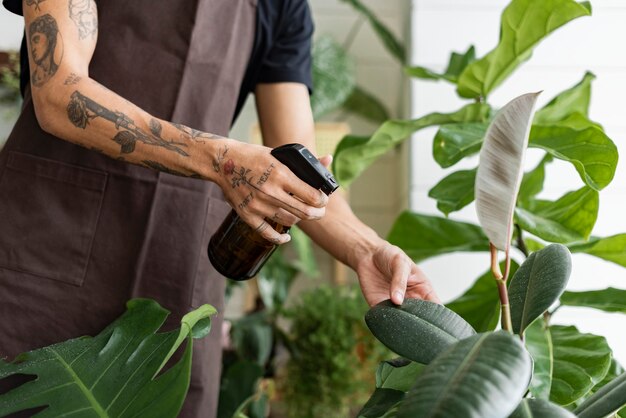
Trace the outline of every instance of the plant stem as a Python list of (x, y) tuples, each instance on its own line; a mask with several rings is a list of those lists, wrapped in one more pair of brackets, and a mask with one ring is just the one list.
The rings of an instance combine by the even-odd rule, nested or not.
[(529, 254), (528, 248), (527, 247), (523, 238), (523, 231), (520, 226), (519, 224), (515, 224), (515, 227), (517, 231), (517, 248), (523, 253), (526, 258), (528, 258)]
[[(501, 323), (502, 329), (512, 333), (513, 331), (510, 311), (510, 307), (507, 287), (506, 285), (507, 277), (503, 276), (499, 266), (497, 254), (498, 250), (493, 244), (490, 244), (491, 256), (491, 270), (497, 284), (501, 306)], [(507, 253), (507, 265), (510, 259)], [(508, 277), (508, 266), (507, 268), (507, 275)]]

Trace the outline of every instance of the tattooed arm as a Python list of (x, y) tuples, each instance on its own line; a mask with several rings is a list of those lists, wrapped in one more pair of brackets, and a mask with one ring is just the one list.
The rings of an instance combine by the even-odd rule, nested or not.
[(176, 175), (194, 177), (215, 182), (221, 187), (228, 201), (248, 224), (257, 229), (266, 238), (278, 243), (288, 242), (290, 236), (273, 231), (265, 220), (278, 214), (285, 224), (292, 224), (299, 219), (316, 219), (322, 217), (328, 199), (321, 193), (301, 181), (271, 155), (269, 148), (250, 145), (155, 118), (89, 77), (88, 68), (97, 41), (98, 25), (97, 8), (94, 0), (24, 0), (23, 6), (31, 72), (32, 96), (36, 114), (42, 129), (62, 139), (124, 161)]
[[(345, 200), (339, 193), (335, 193), (330, 198), (325, 217), (317, 221), (303, 221), (299, 225), (307, 234), (323, 248), (339, 260), (352, 268), (357, 273), (363, 293), (370, 306), (389, 298), (399, 305), (405, 296), (415, 298), (422, 298), (434, 301), (439, 301), (429, 281), (418, 267), (403, 251), (380, 238), (375, 232), (356, 217)], [(315, 133), (308, 92), (304, 85), (294, 83), (258, 84), (255, 94), (264, 141), (268, 146), (273, 147), (296, 141), (301, 143), (314, 152), (315, 146)], [(331, 159), (322, 158), (322, 163), (329, 164)]]

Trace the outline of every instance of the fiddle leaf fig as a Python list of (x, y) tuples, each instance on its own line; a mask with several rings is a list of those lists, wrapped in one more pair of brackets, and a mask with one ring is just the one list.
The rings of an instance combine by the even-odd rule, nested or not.
[(617, 264), (626, 267), (626, 234), (618, 234), (616, 235), (604, 238), (592, 237), (588, 242), (572, 244), (569, 247), (572, 253), (586, 253)]
[(487, 131), (488, 124), (483, 122), (470, 122), (466, 123), (453, 123), (442, 125), (439, 129), (433, 141), (433, 156), (436, 162), (443, 168), (447, 168), (455, 164), (467, 156), (473, 155), (479, 151), (482, 145), (483, 139)]
[[(36, 416), (43, 418), (75, 415), (101, 417), (122, 417), (143, 416), (176, 417), (181, 409), (190, 381), (193, 335), (203, 336), (207, 334), (210, 324), (210, 316), (216, 313), (213, 307), (205, 305), (183, 317), (180, 330), (163, 333), (156, 333), (170, 313), (151, 300), (135, 299), (127, 303), (127, 312), (95, 337), (84, 337), (21, 354), (11, 364), (0, 360), (0, 379), (19, 374), (38, 376), (35, 380), (29, 382), (0, 396), (0, 417), (30, 408), (48, 406)], [(187, 343), (181, 359), (170, 368), (157, 377), (177, 349), (186, 339)]]
[(518, 196), (518, 202), (525, 203), (540, 193), (543, 189), (545, 178), (545, 168), (547, 164), (554, 160), (550, 154), (546, 154), (545, 156), (536, 167), (536, 168), (524, 174)]
[(587, 72), (581, 81), (574, 86), (560, 93), (541, 109), (536, 112), (534, 120), (534, 124), (544, 125), (561, 121), (565, 119), (569, 116), (578, 113), (588, 117), (591, 95), (591, 82), (596, 78), (593, 73)]
[(457, 82), (459, 76), (467, 66), (476, 59), (474, 46), (470, 46), (468, 50), (464, 53), (460, 53), (452, 52), (448, 65), (444, 73), (440, 74), (421, 66), (410, 67), (405, 69), (405, 73), (410, 76), (423, 79), (432, 80), (446, 80), (453, 83)]
[(591, 8), (588, 2), (579, 3), (573, 0), (544, 0), (539, 2), (532, 0), (513, 0), (506, 8), (502, 14), (500, 34), (500, 40), (497, 46), (483, 58), (468, 65), (459, 77), (457, 92), (462, 97), (468, 98), (485, 97), (508, 77), (520, 64), (529, 59), (535, 46), (544, 38), (563, 25), (574, 19), (591, 14)]
[(554, 361), (553, 345), (551, 335), (545, 323), (541, 318), (534, 322), (526, 329), (525, 336), (526, 346), (533, 359), (533, 375), (529, 391), (535, 398), (549, 400), (552, 381)]
[(437, 208), (447, 216), (450, 213), (461, 209), (471, 203), (474, 199), (474, 186), (477, 169), (465, 170), (454, 172), (443, 179), (435, 186), (430, 190), (428, 196), (437, 200)]
[(607, 312), (626, 313), (626, 290), (609, 287), (605, 289), (592, 291), (580, 292), (576, 292), (566, 291), (561, 297), (561, 304), (565, 306), (582, 307), (593, 308)]

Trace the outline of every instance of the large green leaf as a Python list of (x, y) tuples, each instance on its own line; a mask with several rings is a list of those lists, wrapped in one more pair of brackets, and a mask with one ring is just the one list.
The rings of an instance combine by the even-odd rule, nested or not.
[(618, 160), (618, 153), (617, 148), (613, 142), (598, 125), (592, 122), (580, 113), (574, 113), (558, 123), (543, 125), (533, 125), (530, 135), (529, 146), (542, 149), (551, 154), (556, 158), (569, 162), (574, 165), (582, 180), (590, 187), (596, 190), (601, 190), (611, 182), (614, 176)]
[(435, 186), (430, 190), (428, 196), (437, 200), (437, 208), (447, 216), (451, 212), (459, 210), (471, 203), (474, 199), (474, 186), (476, 175), (476, 169), (471, 170), (464, 170), (455, 172), (447, 176), (443, 179)]
[(513, 228), (513, 217), (523, 173), (524, 158), (527, 146), (530, 127), (536, 101), (539, 93), (528, 93), (515, 98), (505, 105), (497, 114), (490, 124), (480, 151), (480, 160), (476, 175), (475, 190), (476, 210), (479, 222), (490, 241), (497, 249), (504, 251), (508, 254), (510, 248)]
[(315, 86), (315, 91), (311, 98), (311, 105), (314, 117), (316, 119), (338, 108), (348, 99), (355, 85), (354, 69), (354, 65), (350, 58), (340, 45), (329, 36), (322, 36), (315, 43), (312, 49), (313, 64), (312, 65), (312, 75)]
[(457, 91), (460, 96), (468, 98), (485, 97), (502, 82), (522, 63), (530, 58), (533, 48), (544, 38), (555, 30), (573, 19), (591, 14), (590, 6), (587, 2), (579, 3), (573, 0), (513, 0), (503, 12), (501, 20), (500, 39), (497, 47), (481, 59), (470, 64), (460, 76)]
[[(94, 417), (122, 417), (141, 416), (176, 417), (182, 406), (190, 380), (193, 335), (205, 336), (210, 326), (209, 317), (216, 312), (212, 306), (205, 305), (183, 317), (180, 330), (156, 334), (169, 313), (152, 300), (135, 299), (128, 302), (126, 313), (111, 324), (96, 337), (85, 337), (71, 340), (22, 354), (12, 363), (7, 363), (0, 359), (0, 379), (19, 374), (36, 375), (38, 378), (0, 396), (0, 416), (36, 407), (47, 406), (37, 417), (85, 416)], [(178, 348), (186, 339), (187, 345), (180, 361), (159, 376), (155, 377)]]
[(545, 166), (553, 160), (553, 157), (547, 153), (537, 166), (532, 170), (524, 174), (518, 196), (518, 201), (522, 203), (522, 205), (526, 203), (540, 193), (543, 189), (545, 178)]
[(256, 363), (245, 361), (240, 361), (228, 367), (223, 375), (220, 386), (220, 394), (217, 418), (231, 418), (236, 417), (235, 413), (245, 404), (250, 404), (251, 398), (257, 391), (257, 384), (259, 380), (263, 375), (264, 369)]
[(361, 88), (356, 86), (348, 98), (343, 104), (343, 108), (346, 110), (364, 118), (365, 119), (375, 123), (382, 123), (388, 119), (389, 119), (389, 112), (383, 103), (374, 96)]
[(549, 328), (554, 348), (554, 358), (553, 377), (550, 396), (550, 400), (561, 405), (569, 405), (585, 395), (598, 383), (603, 380), (608, 371), (611, 364), (611, 350), (604, 337), (581, 333), (574, 327), (552, 326)]
[(421, 66), (410, 67), (405, 69), (405, 73), (410, 76), (413, 77), (430, 80), (446, 80), (456, 84), (459, 76), (468, 65), (475, 60), (475, 49), (473, 45), (463, 54), (454, 52), (451, 54), (448, 65), (444, 73), (440, 74)]
[(572, 253), (586, 253), (617, 264), (626, 267), (626, 234), (620, 234), (604, 238), (592, 237), (587, 243), (578, 243), (570, 245), (569, 247)]
[[(458, 298), (451, 302), (446, 304), (447, 308), (457, 313), (464, 319), (478, 332), (491, 331), (495, 329), (498, 323), (500, 315), (500, 301), (497, 286), (490, 269), (477, 279), (470, 289)], [(514, 260), (511, 260), (510, 273), (513, 275), (519, 266)], [(505, 269), (504, 261), (501, 265), (501, 270)]]
[(521, 335), (528, 326), (548, 309), (562, 294), (567, 284), (571, 271), (571, 257), (568, 248), (559, 244), (552, 244), (539, 251), (532, 253), (519, 268), (513, 277), (509, 286), (509, 297), (511, 308), (511, 317), (514, 332)]
[(577, 408), (574, 412), (581, 418), (593, 418), (606, 416), (616, 412), (626, 405), (626, 373), (624, 373), (607, 384)]
[(489, 124), (482, 122), (469, 122), (467, 123), (453, 123), (442, 125), (439, 129), (433, 141), (433, 156), (436, 162), (443, 168), (447, 168), (452, 166), (465, 157), (477, 153), (480, 149)]
[(558, 122), (565, 119), (571, 115), (577, 113), (588, 116), (591, 94), (591, 82), (595, 79), (595, 75), (591, 72), (587, 72), (579, 83), (569, 89), (565, 90), (554, 98), (549, 103), (536, 113), (534, 120), (534, 124), (544, 125)]
[(561, 304), (566, 306), (589, 307), (609, 312), (613, 312), (626, 313), (626, 290), (624, 290), (610, 287), (602, 290), (579, 292), (565, 292), (561, 297)]
[(506, 332), (478, 334), (461, 341), (454, 345), (427, 366), (398, 408), (397, 418), (440, 418), (458, 417), (469, 418), (506, 417), (516, 408), (526, 389), (531, 375), (531, 359), (518, 339)]
[(454, 343), (475, 333), (471, 326), (455, 313), (441, 305), (428, 301), (416, 299), (405, 299), (402, 305), (397, 306), (389, 300), (384, 301), (371, 308), (364, 317), (369, 328), (377, 339), (394, 352), (410, 360), (420, 363), (427, 364), (446, 348)]
[(439, 217), (407, 212), (403, 212), (396, 220), (389, 234), (388, 240), (401, 248), (412, 258), (416, 261), (447, 253), (459, 251), (489, 251), (489, 243), (481, 228), (475, 225)]
[(232, 322), (232, 327), (230, 335), (234, 347), (240, 358), (256, 363), (264, 367), (270, 357), (274, 342), (274, 338), (273, 329), (267, 312), (262, 311), (250, 314)]
[(599, 208), (599, 195), (597, 191), (586, 186), (576, 191), (567, 193), (556, 201), (552, 202), (546, 201), (532, 201), (526, 204), (529, 210), (521, 208), (516, 208), (516, 221), (523, 229), (547, 241), (553, 242), (566, 243), (586, 240), (588, 239), (597, 219)]
[(418, 376), (423, 370), (425, 366), (403, 358), (397, 358), (395, 359), (381, 362), (376, 372), (376, 388), (389, 389), (393, 389), (398, 391), (407, 392), (413, 385)]
[(405, 396), (405, 392), (389, 389), (377, 388), (362, 409), (358, 414), (358, 418), (381, 418), (391, 416), (389, 415), (390, 410), (398, 404)]
[(549, 400), (552, 382), (554, 356), (551, 335), (547, 329), (543, 320), (537, 320), (528, 327), (525, 334), (525, 339), (527, 348), (533, 359), (533, 375), (529, 391), (536, 398)]
[(360, 13), (367, 19), (375, 33), (392, 56), (402, 63), (406, 62), (406, 52), (405, 47), (377, 17), (374, 13), (359, 0), (340, 0), (351, 5), (354, 9)]
[(576, 418), (576, 416), (569, 411), (557, 405), (541, 399), (524, 399), (522, 402), (509, 418)]
[(377, 159), (419, 130), (431, 126), (449, 123), (482, 120), (489, 111), (489, 106), (478, 103), (465, 106), (457, 112), (448, 114), (438, 113), (433, 113), (414, 120), (390, 120), (386, 122), (370, 137), (358, 137), (348, 136), (338, 145), (333, 163), (333, 171), (337, 179), (343, 186), (347, 186)]

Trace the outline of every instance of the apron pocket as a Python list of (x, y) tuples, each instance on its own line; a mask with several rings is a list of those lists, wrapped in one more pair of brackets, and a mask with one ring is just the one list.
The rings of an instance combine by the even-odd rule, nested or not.
[(107, 179), (106, 173), (83, 168), (18, 152), (10, 152), (6, 166), (0, 180), (0, 267), (79, 286), (83, 283), (94, 237)]

